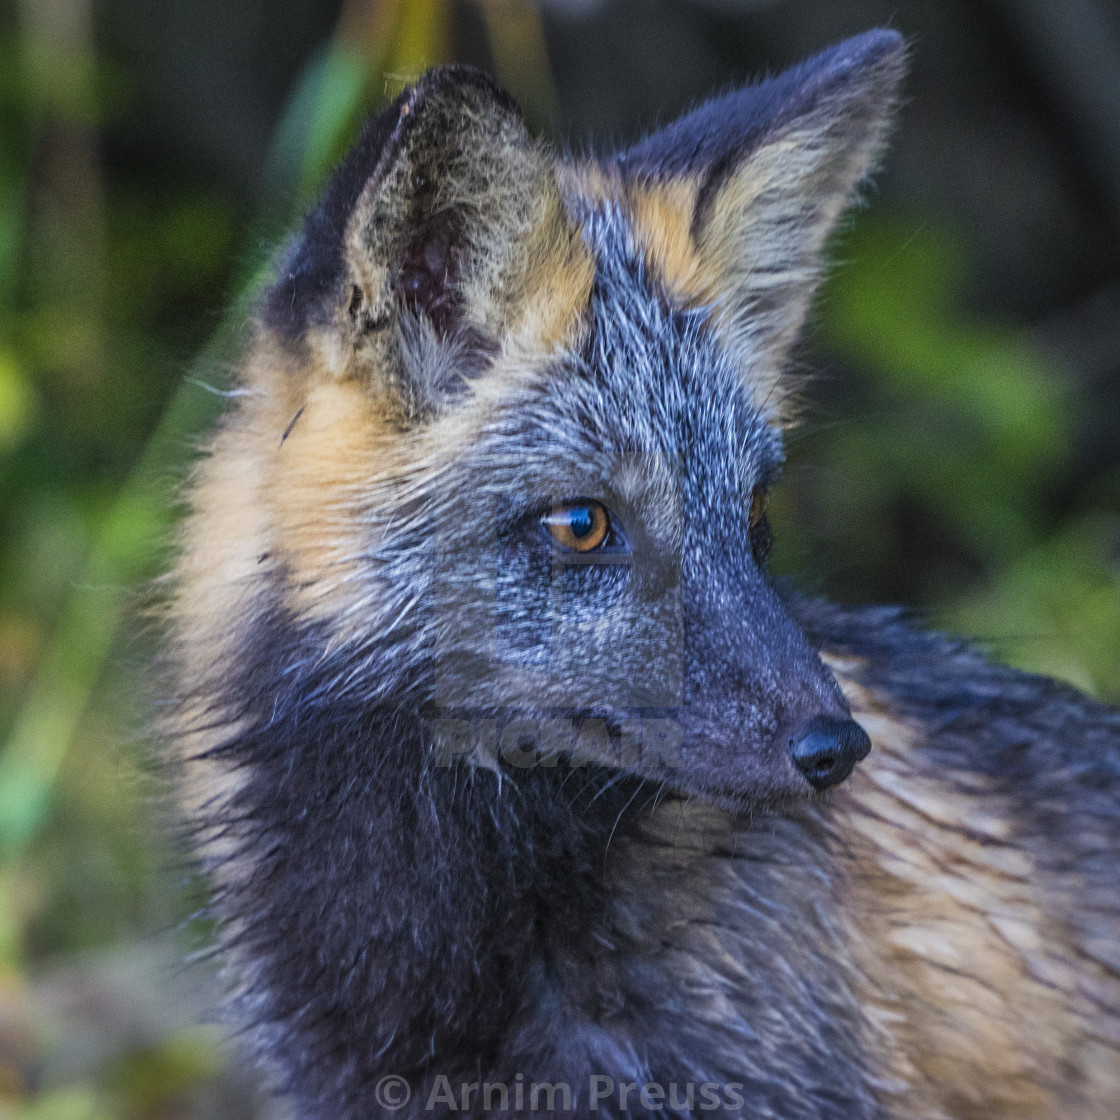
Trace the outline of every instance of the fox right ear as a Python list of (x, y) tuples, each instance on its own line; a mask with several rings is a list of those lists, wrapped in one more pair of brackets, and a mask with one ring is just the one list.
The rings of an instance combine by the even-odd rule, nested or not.
[[(335, 378), (366, 378), (374, 392), (392, 394), (410, 420), (422, 416), (453, 395), (500, 350), (532, 335), (531, 344), (545, 345), (562, 332), (590, 288), (592, 264), (561, 202), (552, 154), (529, 134), (516, 104), (486, 76), (470, 67), (449, 66), (429, 71), (368, 126), (308, 216), (302, 234), (290, 248), (264, 306), (264, 324), (288, 345), (308, 344)], [(424, 360), (409, 361), (409, 342), (425, 353)], [(431, 350), (445, 343), (442, 361)]]
[(819, 276), (825, 239), (879, 154), (905, 65), (905, 45), (898, 33), (881, 29), (850, 39), (776, 77), (714, 99), (618, 157), (637, 224), (657, 271), (688, 300), (710, 305), (741, 358), (761, 402), (780, 406), (780, 375), (791, 345), (801, 330)]

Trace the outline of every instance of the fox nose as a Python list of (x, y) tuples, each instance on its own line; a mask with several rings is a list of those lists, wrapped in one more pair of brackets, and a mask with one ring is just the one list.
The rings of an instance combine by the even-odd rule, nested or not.
[(806, 722), (790, 744), (791, 759), (813, 788), (822, 791), (837, 785), (849, 776), (856, 763), (865, 758), (871, 750), (871, 742), (865, 731), (854, 720), (817, 716)]

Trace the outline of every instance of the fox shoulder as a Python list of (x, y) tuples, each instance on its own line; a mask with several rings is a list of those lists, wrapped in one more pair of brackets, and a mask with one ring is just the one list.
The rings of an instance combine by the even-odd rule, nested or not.
[(874, 743), (872, 755), (834, 799), (830, 824), (847, 869), (850, 910), (857, 930), (848, 942), (862, 972), (861, 995), (872, 1021), (891, 1024), (882, 1057), (903, 1090), (903, 1114), (1002, 1117), (1095, 1117), (1120, 1091), (1120, 980), (1117, 973), (1120, 902), (1111, 855), (1120, 834), (1120, 714), (1057, 682), (990, 663), (963, 642), (913, 629), (897, 610), (804, 603), (801, 614)]

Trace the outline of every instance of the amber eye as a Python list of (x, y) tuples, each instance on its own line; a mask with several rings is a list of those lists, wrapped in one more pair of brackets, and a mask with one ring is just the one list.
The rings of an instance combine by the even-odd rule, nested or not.
[(553, 539), (564, 548), (577, 552), (585, 553), (601, 547), (608, 537), (610, 530), (610, 516), (604, 505), (592, 500), (587, 500), (556, 505), (543, 515), (541, 523)]
[(760, 523), (766, 512), (767, 500), (767, 493), (763, 485), (756, 485), (752, 491), (749, 514), (749, 526), (752, 530)]

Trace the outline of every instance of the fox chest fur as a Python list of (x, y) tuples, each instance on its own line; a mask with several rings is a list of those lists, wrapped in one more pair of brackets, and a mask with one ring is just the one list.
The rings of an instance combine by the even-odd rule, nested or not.
[(267, 1077), (298, 1117), (355, 1120), (390, 1114), (736, 1115), (783, 1120), (866, 1117), (1049, 1120), (1111, 1116), (1120, 1097), (1120, 900), (1113, 857), (1120, 835), (1120, 717), (1057, 684), (990, 665), (963, 645), (914, 631), (892, 610), (846, 610), (784, 594), (768, 576), (765, 496), (778, 477), (793, 392), (787, 367), (812, 297), (826, 237), (877, 157), (904, 58), (898, 36), (879, 31), (845, 43), (781, 76), (714, 101), (628, 150), (598, 161), (566, 162), (529, 136), (514, 105), (481, 74), (457, 67), (431, 72), (370, 124), (283, 256), (258, 311), (239, 396), (194, 472), (164, 658), (179, 792), (213, 885), (232, 982), (231, 1014), (246, 1028)]

